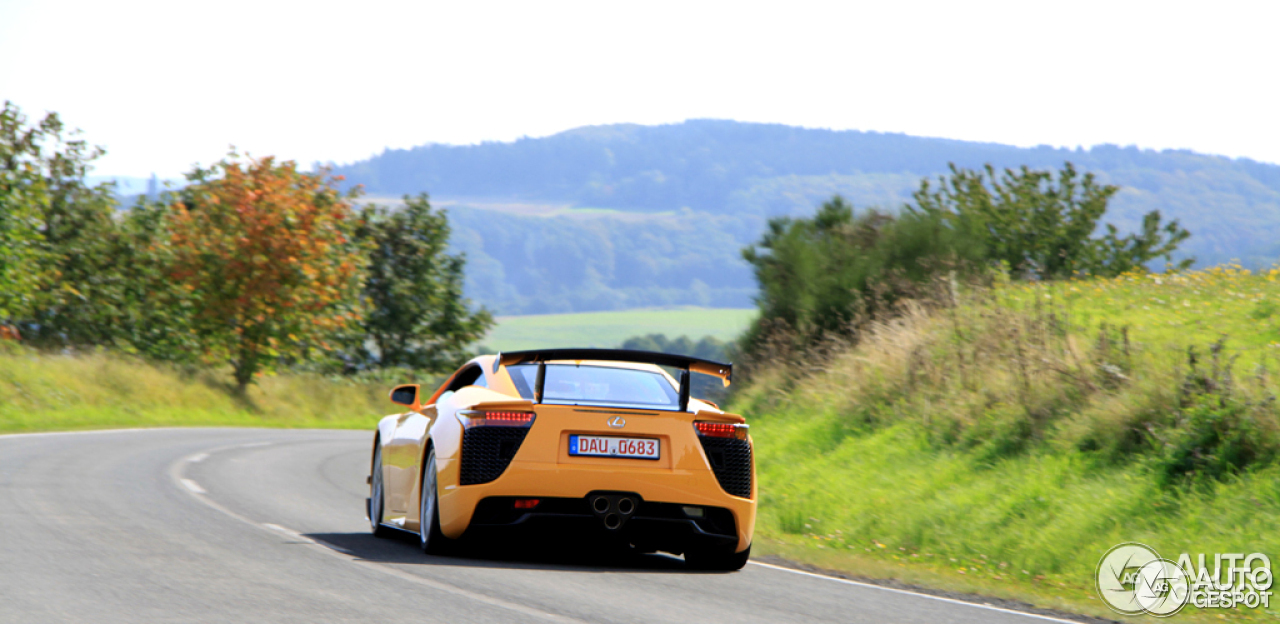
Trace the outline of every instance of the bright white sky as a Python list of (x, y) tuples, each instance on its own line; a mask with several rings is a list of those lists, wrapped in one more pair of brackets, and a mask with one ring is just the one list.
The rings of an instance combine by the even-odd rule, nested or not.
[(811, 3), (585, 2), (373, 1), (327, 2), (86, 0), (0, 0), (0, 99), (11, 99), (32, 117), (53, 110), (109, 151), (96, 174), (173, 176), (224, 156), (229, 146), (298, 160), (350, 162), (379, 152), (433, 142), (462, 144), (551, 134), (581, 125), (626, 122), (657, 124), (693, 118), (720, 118), (838, 129), (860, 129), (1023, 145), (1088, 146), (1105, 143), (1183, 149), (1280, 162), (1280, 2), (983, 2), (971, 0), (930, 3), (895, 1)]

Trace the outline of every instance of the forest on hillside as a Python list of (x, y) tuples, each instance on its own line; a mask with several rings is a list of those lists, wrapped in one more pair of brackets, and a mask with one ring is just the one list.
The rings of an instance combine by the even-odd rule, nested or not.
[[(1055, 169), (1069, 162), (1122, 189), (1113, 199), (1106, 219), (1123, 231), (1137, 230), (1142, 216), (1153, 209), (1181, 222), (1193, 235), (1181, 246), (1180, 257), (1195, 256), (1197, 267), (1238, 259), (1246, 266), (1269, 266), (1280, 254), (1280, 166), (1182, 151), (1103, 146), (1088, 149), (1030, 148), (869, 132), (816, 130), (777, 125), (701, 120), (662, 126), (619, 125), (584, 127), (548, 137), (468, 146), (429, 145), (403, 150), (388, 150), (368, 160), (334, 168), (352, 184), (362, 184), (368, 193), (385, 197), (424, 192), (449, 203), (454, 230), (453, 248), (468, 255), (467, 295), (503, 314), (603, 310), (674, 304), (748, 306), (755, 288), (739, 250), (757, 239), (770, 217), (806, 215), (838, 193), (860, 210), (876, 207), (893, 211), (909, 200), (923, 178), (945, 174), (949, 163), (974, 169), (985, 165)], [(520, 215), (486, 207), (501, 201), (559, 204), (600, 210), (552, 216)]]

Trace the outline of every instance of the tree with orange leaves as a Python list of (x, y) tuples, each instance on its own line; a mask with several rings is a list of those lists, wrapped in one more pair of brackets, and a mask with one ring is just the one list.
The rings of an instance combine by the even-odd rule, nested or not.
[(169, 248), (172, 278), (190, 294), (193, 307), (192, 329), (207, 359), (231, 364), (237, 389), (243, 393), (258, 373), (313, 349), (329, 350), (328, 339), (361, 318), (359, 298), (366, 257), (351, 235), (355, 222), (351, 202), (357, 192), (339, 192), (334, 183), (340, 180), (321, 173), (301, 173), (293, 161), (276, 162), (273, 158), (242, 158), (234, 154), (204, 170), (198, 167), (187, 176), (191, 184), (180, 192), (180, 201), (171, 206)]

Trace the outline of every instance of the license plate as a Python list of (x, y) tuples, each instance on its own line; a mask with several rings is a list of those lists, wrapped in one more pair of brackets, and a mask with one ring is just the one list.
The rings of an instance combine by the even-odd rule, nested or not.
[(655, 439), (575, 435), (571, 435), (569, 441), (569, 454), (573, 456), (596, 456), (649, 459), (659, 459), (659, 441)]

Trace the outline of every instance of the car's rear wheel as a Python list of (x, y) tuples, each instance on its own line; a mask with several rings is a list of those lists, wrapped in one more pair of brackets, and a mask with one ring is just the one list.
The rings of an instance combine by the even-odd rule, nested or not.
[(437, 471), (434, 447), (428, 453), (424, 466), (421, 482), (419, 528), (420, 546), (425, 553), (432, 554), (447, 554), (453, 542), (442, 534), (440, 528), (438, 502)]
[(368, 512), (372, 534), (376, 537), (387, 537), (391, 534), (392, 530), (381, 523), (384, 513), (384, 503), (385, 499), (383, 481), (383, 476), (380, 440), (375, 445), (370, 483), (371, 487)]
[(744, 551), (737, 553), (732, 551), (703, 549), (691, 549), (685, 553), (686, 565), (691, 569), (711, 571), (732, 571), (739, 570), (744, 567), (750, 557), (751, 548), (750, 544)]

